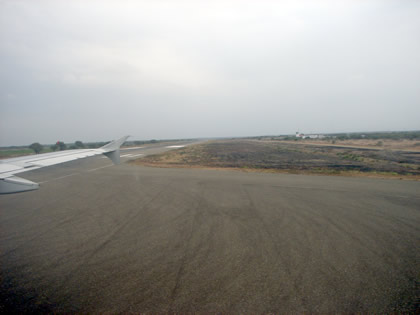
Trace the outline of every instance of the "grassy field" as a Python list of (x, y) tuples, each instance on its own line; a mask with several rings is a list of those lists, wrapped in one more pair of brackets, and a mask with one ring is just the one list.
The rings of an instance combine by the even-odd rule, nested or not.
[[(0, 159), (10, 158), (28, 155), (35, 154), (33, 150), (28, 148), (20, 148), (16, 149), (0, 149)], [(49, 148), (44, 148), (41, 153), (46, 153), (51, 152), (53, 151)]]
[(313, 174), (359, 176), (384, 177), (420, 180), (420, 149), (410, 151), (407, 143), (404, 144), (404, 149), (392, 149), (391, 145), (378, 147), (375, 143), (371, 145), (365, 142), (363, 146), (356, 147), (354, 142), (345, 144), (311, 143), (289, 141), (249, 140), (218, 140), (167, 152), (163, 154), (148, 156), (131, 162), (142, 165), (161, 167), (176, 167), (237, 169), (247, 171), (279, 172)]

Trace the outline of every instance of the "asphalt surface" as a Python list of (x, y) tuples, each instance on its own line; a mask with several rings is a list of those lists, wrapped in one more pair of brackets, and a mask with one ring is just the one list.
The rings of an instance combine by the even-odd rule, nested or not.
[[(190, 169), (149, 168), (126, 164), (111, 167), (110, 160), (94, 157), (22, 174), (24, 178), (43, 183), (38, 191), (0, 196), (0, 244), (1, 296), (0, 311), (31, 312), (253, 312), (368, 312), (417, 311), (420, 273), (420, 182), (376, 179), (252, 173)], [(135, 149), (121, 154), (133, 154), (122, 158), (124, 162), (136, 155), (163, 152), (166, 147)]]

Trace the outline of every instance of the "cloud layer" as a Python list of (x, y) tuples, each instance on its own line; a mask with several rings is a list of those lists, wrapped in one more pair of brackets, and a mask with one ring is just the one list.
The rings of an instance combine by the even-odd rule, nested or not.
[(420, 39), (420, 3), (416, 1), (357, 0), (341, 1), (82, 1), (6, 1), (0, 3), (0, 145), (27, 144), (36, 141), (51, 143), (60, 140), (71, 142), (80, 139), (84, 141), (106, 140), (130, 133), (135, 139), (237, 136), (293, 133), (298, 129), (304, 132), (328, 132), (420, 129)]

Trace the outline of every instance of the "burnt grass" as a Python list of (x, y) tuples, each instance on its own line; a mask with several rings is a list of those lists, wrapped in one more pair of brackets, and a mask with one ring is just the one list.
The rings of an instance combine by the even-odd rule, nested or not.
[(295, 172), (325, 173), (338, 174), (345, 172), (377, 173), (381, 174), (412, 176), (416, 177), (420, 176), (420, 152), (408, 151), (383, 150), (372, 148), (348, 148), (344, 147), (307, 145), (274, 141), (242, 140), (219, 140), (183, 148), (157, 155), (151, 155), (135, 161), (134, 163), (153, 166), (196, 167), (254, 169)]

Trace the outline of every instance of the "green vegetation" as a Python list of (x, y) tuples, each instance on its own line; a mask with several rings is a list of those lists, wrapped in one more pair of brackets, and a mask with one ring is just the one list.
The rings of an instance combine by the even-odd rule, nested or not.
[(94, 143), (88, 143), (87, 146), (89, 148), (98, 148), (107, 144), (108, 143), (110, 142), (96, 142)]
[(340, 152), (336, 154), (342, 159), (356, 161), (363, 161), (363, 159), (362, 157), (355, 154), (349, 153), (342, 153)]
[(60, 150), (60, 151), (68, 149), (67, 148), (67, 147), (65, 143), (60, 141), (56, 141), (58, 142), (54, 145), (50, 146), (50, 149), (53, 151)]
[(68, 149), (67, 148), (67, 147), (65, 143), (60, 141), (59, 142), (58, 140), (57, 145), (60, 151)]
[(36, 153), (34, 154), (38, 154), (43, 150), (43, 146), (40, 143), (36, 142), (37, 143), (33, 143), (28, 147), (31, 149)]
[(75, 143), (75, 147), (78, 148), (85, 148), (85, 146), (82, 141), (76, 141)]

